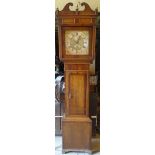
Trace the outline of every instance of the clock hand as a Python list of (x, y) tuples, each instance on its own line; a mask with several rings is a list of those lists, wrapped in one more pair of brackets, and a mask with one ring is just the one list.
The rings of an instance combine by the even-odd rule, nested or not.
[(79, 35), (77, 42), (75, 43), (79, 43), (80, 39), (80, 37)]

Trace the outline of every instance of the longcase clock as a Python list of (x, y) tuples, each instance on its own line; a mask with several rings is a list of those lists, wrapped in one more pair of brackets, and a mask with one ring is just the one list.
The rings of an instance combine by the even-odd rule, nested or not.
[(84, 11), (79, 11), (78, 8), (74, 11), (69, 10), (74, 5), (68, 2), (62, 11), (57, 10), (56, 12), (58, 23), (59, 50), (59, 55), (60, 59), (64, 62), (65, 84), (65, 113), (63, 117), (62, 124), (62, 146), (63, 152), (72, 151), (80, 151), (91, 152), (91, 142), (92, 126), (92, 122), (89, 116), (89, 66), (92, 62), (94, 58), (95, 54), (96, 30), (96, 19), (98, 14), (96, 9), (94, 12), (87, 3), (80, 3), (84, 7)]

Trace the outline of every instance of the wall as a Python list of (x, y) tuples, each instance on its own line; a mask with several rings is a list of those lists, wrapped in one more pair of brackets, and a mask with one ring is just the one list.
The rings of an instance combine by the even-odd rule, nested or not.
[(65, 5), (70, 2), (71, 2), (75, 5), (73, 5), (73, 9), (74, 11), (76, 7), (78, 3), (79, 2), (84, 2), (88, 3), (93, 10), (95, 10), (97, 7), (99, 11), (100, 10), (99, 6), (100, 8), (100, 0), (55, 0), (55, 8), (59, 8), (57, 9), (62, 10)]

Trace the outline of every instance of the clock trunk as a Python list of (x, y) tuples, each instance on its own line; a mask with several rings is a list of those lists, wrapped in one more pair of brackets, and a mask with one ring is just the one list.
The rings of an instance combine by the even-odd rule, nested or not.
[(89, 75), (88, 69), (89, 71), (89, 65), (87, 64), (68, 64), (64, 66), (66, 71), (65, 74), (65, 82), (67, 86), (65, 92), (66, 90), (65, 98), (66, 102), (65, 103), (65, 112), (66, 116), (88, 116), (89, 112), (88, 109), (89, 109), (88, 105), (89, 107), (89, 85), (88, 81)]

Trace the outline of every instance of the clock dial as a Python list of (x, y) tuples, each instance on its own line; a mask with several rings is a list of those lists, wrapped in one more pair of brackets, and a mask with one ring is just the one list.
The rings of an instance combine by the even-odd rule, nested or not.
[(79, 31), (75, 30), (71, 31), (73, 30), (67, 30), (69, 31), (65, 31), (65, 45), (66, 55), (88, 55), (89, 51), (89, 31)]

